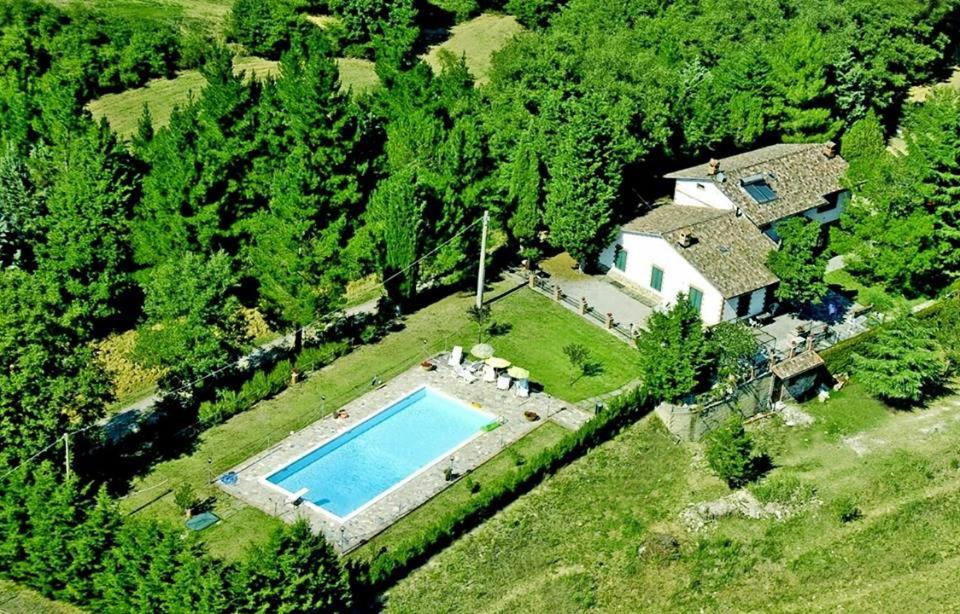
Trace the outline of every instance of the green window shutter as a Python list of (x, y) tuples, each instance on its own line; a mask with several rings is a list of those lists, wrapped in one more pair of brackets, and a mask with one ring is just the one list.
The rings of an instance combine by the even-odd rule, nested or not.
[(651, 274), (650, 287), (659, 292), (662, 290), (663, 276), (663, 270), (655, 266), (651, 269)]
[(615, 259), (615, 267), (621, 271), (625, 271), (627, 256), (627, 251), (621, 248), (616, 252)]
[(691, 305), (698, 311), (700, 311), (702, 303), (703, 295), (702, 291), (696, 288), (692, 287), (689, 290), (689, 300)]

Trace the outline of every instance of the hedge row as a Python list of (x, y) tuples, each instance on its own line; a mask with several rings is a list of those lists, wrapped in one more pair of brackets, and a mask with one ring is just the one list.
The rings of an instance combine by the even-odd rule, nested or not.
[(249, 409), (257, 403), (273, 396), (284, 390), (290, 383), (294, 368), (300, 372), (316, 369), (331, 363), (337, 358), (349, 352), (351, 345), (346, 341), (329, 341), (317, 347), (304, 348), (294, 361), (288, 360), (281, 361), (268, 370), (264, 369), (258, 370), (236, 390), (230, 389), (222, 389), (218, 391), (216, 400), (201, 402), (198, 412), (198, 418), (207, 427), (221, 423), (233, 416)]
[(456, 538), (477, 526), (519, 496), (529, 491), (551, 473), (586, 453), (590, 449), (606, 441), (653, 409), (653, 400), (646, 392), (638, 388), (614, 399), (578, 430), (568, 434), (554, 446), (532, 457), (515, 472), (489, 483), (464, 506), (451, 510), (437, 520), (431, 528), (415, 536), (393, 549), (380, 552), (371, 561), (355, 561), (349, 564), (356, 594), (376, 594), (453, 542)]

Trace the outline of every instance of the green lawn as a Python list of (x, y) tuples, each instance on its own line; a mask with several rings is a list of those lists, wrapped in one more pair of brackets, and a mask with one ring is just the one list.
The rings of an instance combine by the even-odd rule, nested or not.
[[(493, 321), (511, 326), (508, 334), (483, 339), (494, 347), (497, 354), (531, 371), (531, 379), (542, 384), (547, 393), (568, 401), (576, 402), (614, 390), (637, 377), (639, 355), (635, 349), (602, 329), (532, 290), (525, 288), (491, 305)], [(562, 351), (563, 346), (572, 343), (581, 344), (589, 350), (591, 358), (600, 364), (600, 373), (594, 376), (576, 378)], [(477, 337), (469, 335), (462, 338), (464, 347), (468, 347), (477, 341)]]
[[(822, 405), (815, 400), (805, 409), (823, 419), (808, 429), (787, 429), (772, 419), (751, 427), (771, 450), (776, 467), (768, 480), (796, 479), (816, 494), (807, 506), (788, 521), (725, 518), (700, 534), (688, 532), (678, 515), (690, 503), (714, 499), (730, 491), (708, 472), (694, 445), (675, 445), (653, 415), (571, 464), (438, 555), (386, 593), (387, 612), (482, 612), (679, 611), (957, 611), (960, 595), (953, 582), (960, 568), (960, 398), (943, 399), (922, 412), (894, 412), (860, 400), (855, 385)], [(836, 436), (828, 418), (833, 413), (846, 415), (845, 425), (870, 442), (871, 450), (860, 455)], [(638, 548), (653, 533), (669, 533), (680, 541), (676, 555), (638, 556)], [(842, 499), (861, 509), (862, 519), (841, 523), (837, 510)]]
[(481, 491), (486, 483), (518, 470), (518, 465), (542, 450), (546, 450), (559, 442), (568, 431), (556, 423), (549, 420), (476, 469), (467, 476), (448, 488), (358, 549), (349, 555), (351, 559), (362, 560), (369, 560), (382, 550), (389, 550), (405, 541), (429, 530), (444, 511), (457, 508), (467, 503), (475, 494), (471, 492), (471, 485), (478, 484)]
[(0, 613), (7, 614), (78, 614), (83, 611), (64, 602), (48, 600), (37, 593), (8, 581), (0, 579)]
[(435, 70), (440, 70), (439, 53), (443, 48), (458, 58), (464, 56), (468, 68), (478, 84), (486, 83), (490, 71), (493, 54), (504, 46), (524, 28), (512, 16), (487, 13), (453, 27), (449, 38), (443, 44), (432, 46), (423, 59)]
[[(373, 376), (386, 381), (439, 351), (460, 344), (468, 347), (475, 339), (475, 327), (465, 314), (474, 297), (457, 293), (406, 317), (403, 329), (372, 345), (362, 346), (318, 372), (310, 375), (303, 383), (203, 433), (191, 454), (157, 464), (150, 473), (132, 483), (130, 495), (122, 500), (123, 508), (139, 515), (183, 522), (172, 501), (172, 491), (185, 481), (193, 485), (201, 497), (215, 496), (214, 512), (227, 519), (221, 527), (201, 533), (214, 552), (232, 558), (248, 543), (261, 540), (278, 521), (246, 507), (207, 483), (210, 477), (219, 474), (368, 391)], [(499, 354), (531, 369), (533, 381), (542, 383), (547, 391), (568, 401), (576, 401), (620, 387), (633, 377), (634, 350), (596, 326), (524, 287), (493, 303), (494, 319), (512, 324), (509, 332), (490, 340)], [(572, 382), (560, 348), (571, 340), (584, 344), (602, 365), (602, 374)], [(502, 282), (490, 289), (491, 297), (512, 287)]]

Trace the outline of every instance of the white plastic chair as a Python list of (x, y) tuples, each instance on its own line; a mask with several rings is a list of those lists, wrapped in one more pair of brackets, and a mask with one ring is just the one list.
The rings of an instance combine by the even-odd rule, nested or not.
[(492, 383), (496, 381), (497, 377), (495, 369), (489, 365), (484, 365), (483, 372), (483, 381), (486, 382)]
[(448, 361), (449, 366), (456, 368), (459, 367), (463, 359), (463, 351), (464, 351), (462, 346), (454, 346)]
[(497, 388), (500, 390), (508, 390), (510, 386), (512, 378), (508, 375), (502, 373), (497, 380)]

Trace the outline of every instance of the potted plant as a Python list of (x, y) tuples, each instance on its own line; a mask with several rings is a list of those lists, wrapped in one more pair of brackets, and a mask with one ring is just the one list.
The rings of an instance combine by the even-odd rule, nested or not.
[(435, 369), (436, 367), (434, 363), (429, 360), (425, 360), (420, 363), (421, 368), (425, 371), (431, 371)]

